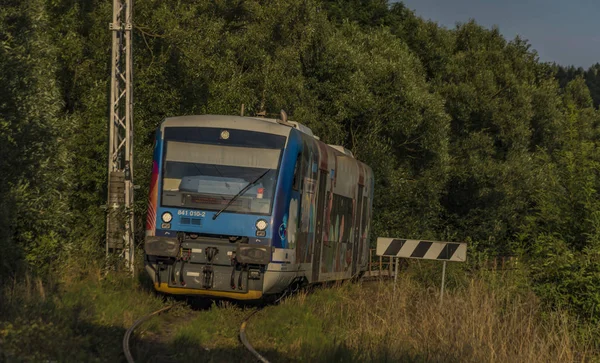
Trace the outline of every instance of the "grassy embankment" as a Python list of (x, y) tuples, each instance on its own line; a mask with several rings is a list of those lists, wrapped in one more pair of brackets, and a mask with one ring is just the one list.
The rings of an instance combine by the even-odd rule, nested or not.
[[(394, 290), (391, 283), (346, 284), (297, 295), (276, 306), (268, 306), (252, 317), (247, 330), (248, 337), (257, 350), (273, 361), (434, 361), (438, 362), (525, 361), (530, 362), (598, 360), (589, 344), (594, 333), (560, 313), (544, 311), (534, 295), (525, 286), (518, 270), (504, 273), (481, 271), (470, 276), (456, 265), (450, 270), (449, 289), (443, 305), (439, 305), (439, 292), (434, 284), (439, 275), (439, 265), (413, 263), (403, 274)], [(103, 278), (97, 273), (76, 280), (44, 285), (38, 280), (27, 280), (4, 288), (0, 313), (0, 360), (122, 361), (121, 340), (126, 328), (138, 317), (167, 303), (164, 299), (156, 295), (142, 282), (118, 276)], [(182, 305), (164, 316), (153, 319), (141, 328), (134, 352), (139, 361), (181, 361), (204, 359), (223, 362), (251, 358), (238, 341), (237, 336), (239, 325), (249, 309), (225, 303), (205, 310)]]

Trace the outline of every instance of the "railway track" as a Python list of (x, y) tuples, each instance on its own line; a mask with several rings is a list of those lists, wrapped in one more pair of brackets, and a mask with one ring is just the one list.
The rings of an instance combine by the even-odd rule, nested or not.
[(173, 304), (155, 311), (144, 316), (135, 321), (132, 325), (126, 332), (123, 339), (123, 351), (128, 362), (129, 363), (134, 363), (133, 355), (131, 354), (130, 345), (130, 339), (135, 329), (144, 322), (148, 320), (153, 316), (158, 315), (171, 309), (178, 304)]
[(268, 363), (270, 362), (259, 353), (255, 350), (248, 340), (245, 333), (246, 326), (249, 319), (260, 310), (255, 310), (246, 317), (240, 326), (239, 335), (240, 340), (245, 347), (249, 351), (260, 361), (264, 363)]
[[(171, 309), (178, 304), (173, 304), (150, 313), (136, 320), (126, 332), (123, 338), (123, 351), (128, 363), (134, 363), (135, 361), (130, 349), (130, 339), (135, 329), (143, 323), (152, 317), (158, 315)], [(250, 318), (260, 310), (255, 310), (251, 313), (247, 315), (241, 324), (239, 331), (239, 338), (244, 347), (257, 358), (260, 362), (269, 363), (269, 361), (256, 351), (247, 339), (245, 332), (246, 327)]]
[[(182, 303), (177, 303), (162, 308), (146, 315), (136, 320), (126, 332), (123, 339), (123, 351), (128, 363), (134, 363), (135, 361), (130, 349), (130, 340), (135, 329), (143, 323), (152, 317), (168, 311), (177, 305)], [(252, 312), (245, 317), (240, 326), (239, 333), (239, 338), (244, 347), (259, 361), (265, 363), (270, 363), (266, 358), (256, 351), (250, 343), (245, 332), (250, 318), (260, 311), (260, 308)], [(380, 275), (375, 276), (363, 276), (359, 281), (366, 282), (372, 282), (393, 279), (393, 276)]]

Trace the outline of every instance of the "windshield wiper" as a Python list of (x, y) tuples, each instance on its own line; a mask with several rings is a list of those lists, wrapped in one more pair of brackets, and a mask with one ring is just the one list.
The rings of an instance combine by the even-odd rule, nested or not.
[(270, 170), (271, 169), (268, 169), (258, 177), (254, 180), (248, 184), (234, 196), (230, 199), (226, 206), (224, 207), (215, 214), (212, 218), (214, 220), (233, 203), (237, 198), (243, 194), (251, 187), (255, 184), (267, 174)]

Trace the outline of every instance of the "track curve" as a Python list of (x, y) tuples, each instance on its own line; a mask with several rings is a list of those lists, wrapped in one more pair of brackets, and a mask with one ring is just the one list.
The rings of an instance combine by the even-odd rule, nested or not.
[[(134, 360), (130, 350), (129, 341), (135, 329), (144, 322), (148, 320), (153, 316), (158, 315), (171, 309), (181, 303), (177, 303), (162, 308), (146, 315), (136, 320), (124, 335), (122, 345), (125, 356), (128, 363), (134, 363)], [(240, 341), (248, 351), (254, 355), (260, 362), (266, 363), (270, 363), (265, 357), (258, 353), (250, 343), (245, 332), (249, 319), (262, 309), (260, 309), (255, 310), (246, 316), (241, 325), (239, 331), (239, 337)], [(374, 282), (388, 279), (391, 277), (383, 276), (374, 276), (370, 277), (363, 277), (358, 280), (362, 282)]]
[(245, 331), (248, 321), (251, 317), (259, 311), (260, 310), (256, 310), (250, 314), (245, 318), (240, 327), (239, 336), (240, 340), (245, 347), (249, 351), (260, 361), (264, 363), (268, 363), (270, 362), (259, 353), (255, 350), (248, 340), (246, 336)]
[(131, 353), (129, 345), (129, 341), (132, 334), (136, 327), (152, 317), (159, 314), (169, 310), (178, 304), (172, 304), (174, 305), (167, 306), (153, 312), (142, 317), (134, 322), (133, 324), (126, 332), (123, 339), (123, 350), (128, 363), (133, 363), (135, 362)]

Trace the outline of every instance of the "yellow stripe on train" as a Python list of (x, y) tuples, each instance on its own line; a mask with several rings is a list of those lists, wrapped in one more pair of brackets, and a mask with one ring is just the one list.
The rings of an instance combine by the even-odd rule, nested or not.
[(250, 290), (244, 293), (220, 291), (200, 289), (196, 289), (173, 287), (169, 287), (167, 283), (160, 283), (162, 284), (155, 283), (154, 286), (157, 291), (169, 294), (186, 295), (198, 295), (210, 297), (214, 297), (229, 298), (241, 300), (253, 300), (260, 299), (263, 295), (262, 291), (256, 290)]

